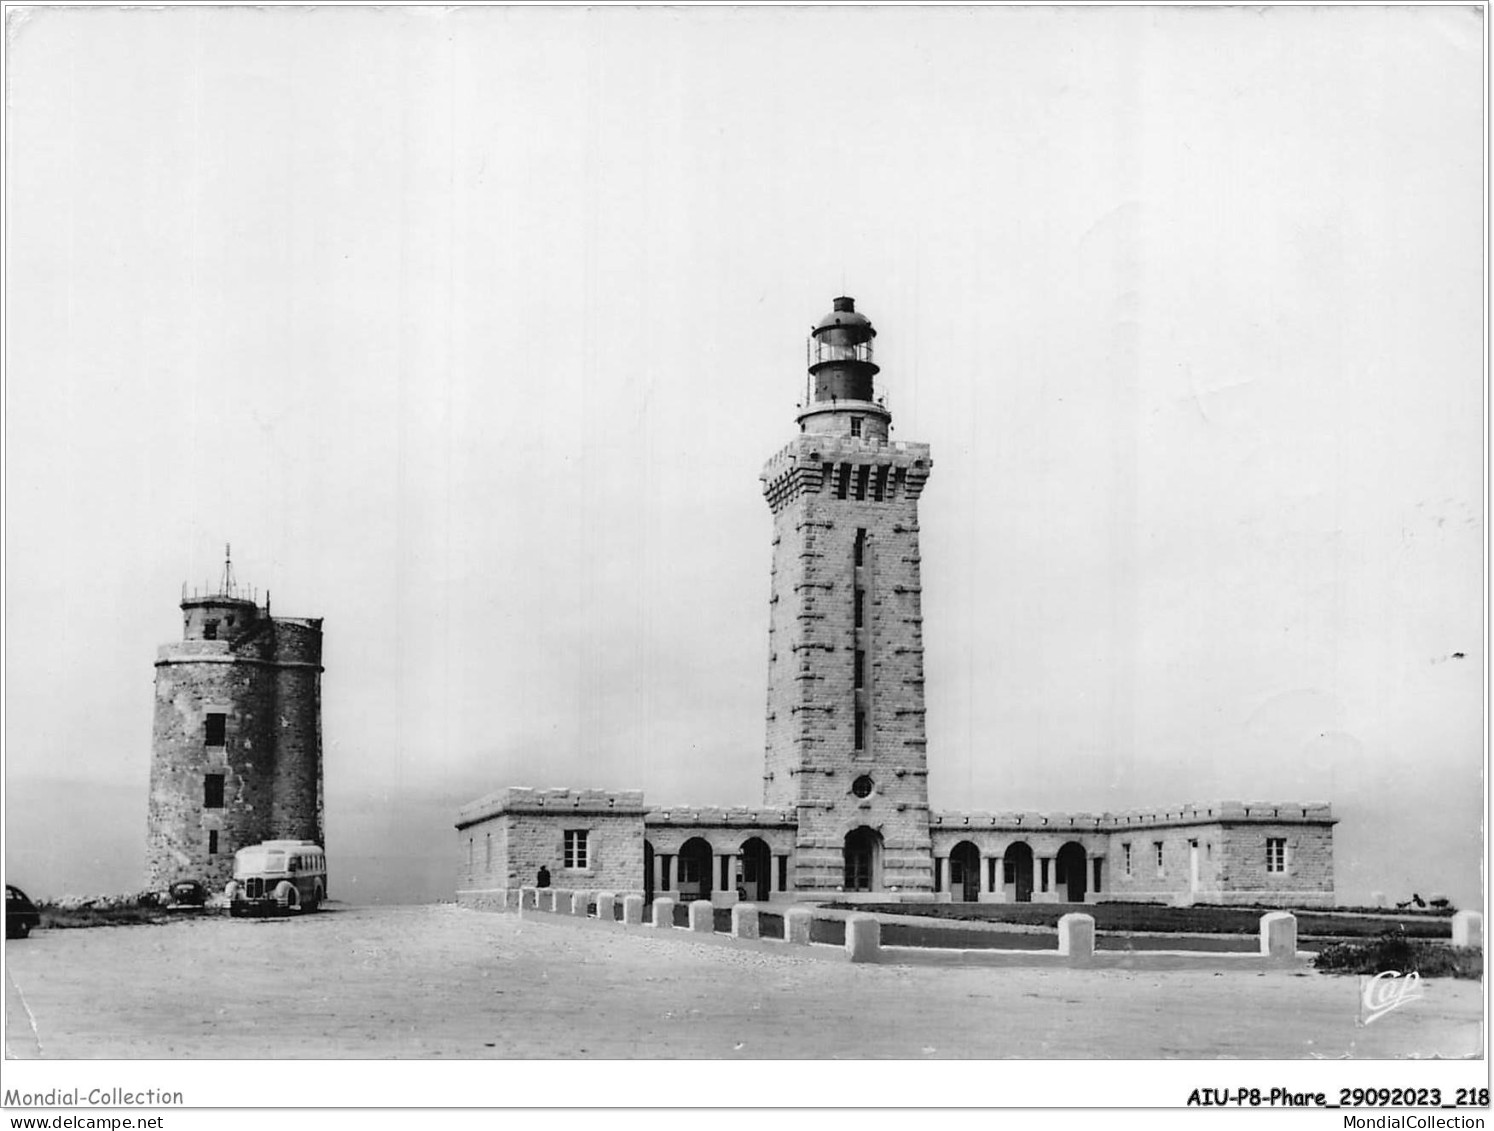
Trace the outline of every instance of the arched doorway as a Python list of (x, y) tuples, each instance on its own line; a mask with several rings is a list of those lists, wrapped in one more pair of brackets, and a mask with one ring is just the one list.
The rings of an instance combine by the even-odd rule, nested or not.
[(847, 834), (844, 844), (844, 888), (847, 892), (880, 890), (880, 874), (882, 838), (876, 830), (863, 826)]
[(682, 901), (710, 898), (712, 890), (712, 875), (713, 853), (710, 843), (702, 838), (696, 837), (688, 840), (681, 846), (678, 856), (678, 898)]
[(1083, 846), (1076, 842), (1068, 842), (1059, 849), (1055, 859), (1055, 885), (1060, 892), (1067, 891), (1063, 898), (1072, 903), (1084, 903), (1086, 889), (1087, 854)]
[(769, 899), (772, 858), (769, 846), (761, 838), (753, 837), (745, 841), (740, 848), (741, 874), (741, 885), (746, 901), (765, 902)]
[(949, 887), (952, 899), (967, 902), (978, 902), (980, 891), (980, 855), (978, 847), (969, 841), (961, 841), (951, 852), (949, 858)]
[(644, 890), (646, 903), (652, 903), (655, 896), (654, 878), (655, 874), (655, 854), (651, 841), (645, 840), (644, 849)]
[(1033, 884), (1033, 866), (1034, 860), (1031, 848), (1024, 842), (1016, 842), (1006, 848), (1003, 864), (1003, 879), (1005, 898), (1011, 902), (1030, 902), (1032, 898)]

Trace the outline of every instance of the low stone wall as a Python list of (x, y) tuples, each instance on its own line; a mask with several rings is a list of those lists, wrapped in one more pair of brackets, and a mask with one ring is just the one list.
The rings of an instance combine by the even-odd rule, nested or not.
[[(525, 888), (492, 892), (458, 892), (461, 904), (479, 910), (516, 910), (523, 916), (621, 930), (648, 930), (669, 938), (766, 949), (803, 948), (802, 953), (856, 963), (1114, 968), (1137, 970), (1196, 969), (1253, 971), (1304, 966), (1311, 956), (1297, 950), (1297, 918), (1288, 912), (1269, 912), (1261, 917), (1258, 950), (1248, 953), (1178, 949), (1174, 950), (1098, 950), (1094, 917), (1075, 911), (1058, 919), (1057, 948), (1001, 948), (981, 949), (883, 944), (884, 927), (907, 922), (907, 917), (812, 907), (738, 903), (730, 910), (730, 933), (719, 928), (713, 903), (703, 899), (682, 905), (662, 896), (648, 908), (641, 893), (575, 892)], [(762, 930), (762, 915), (782, 917), (782, 938), (769, 937)], [(1468, 920), (1463, 931), (1464, 939), (1481, 938), (1481, 920)], [(922, 920), (932, 930), (956, 928), (933, 920)], [(836, 937), (837, 941), (815, 942), (815, 935)], [(997, 933), (1012, 934), (993, 924), (985, 925)], [(970, 929), (975, 924), (961, 923), (957, 928)]]

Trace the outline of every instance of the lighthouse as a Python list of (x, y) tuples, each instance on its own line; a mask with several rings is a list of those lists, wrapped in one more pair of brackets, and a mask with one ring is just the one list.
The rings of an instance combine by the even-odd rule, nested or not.
[(763, 800), (766, 806), (792, 808), (798, 817), (792, 888), (803, 893), (933, 891), (927, 777), (918, 503), (932, 467), (929, 445), (890, 440), (892, 415), (876, 392), (875, 327), (844, 295), (810, 332), (805, 399), (796, 418), (800, 432), (768, 462), (761, 476), (773, 523)]

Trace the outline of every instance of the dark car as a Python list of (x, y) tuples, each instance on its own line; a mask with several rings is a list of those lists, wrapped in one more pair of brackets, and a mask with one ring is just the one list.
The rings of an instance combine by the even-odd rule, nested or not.
[(178, 906), (201, 907), (206, 904), (208, 897), (208, 891), (201, 883), (195, 880), (184, 880), (172, 884), (170, 890), (170, 899), (171, 903)]
[(36, 907), (21, 890), (11, 885), (6, 885), (5, 930), (6, 938), (25, 938), (40, 922), (40, 915)]

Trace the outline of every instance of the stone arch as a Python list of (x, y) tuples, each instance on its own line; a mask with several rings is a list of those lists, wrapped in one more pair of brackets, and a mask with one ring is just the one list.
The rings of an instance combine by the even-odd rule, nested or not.
[(949, 854), (949, 889), (952, 901), (978, 902), (981, 884), (981, 855), (978, 846), (967, 839), (956, 844)]
[(1069, 903), (1084, 903), (1086, 890), (1087, 853), (1083, 845), (1075, 841), (1069, 841), (1060, 848), (1055, 857), (1055, 887), (1062, 898)]
[(1007, 902), (1031, 902), (1033, 889), (1034, 860), (1032, 848), (1024, 841), (1018, 841), (1007, 846), (1003, 860), (1003, 887)]
[(707, 899), (711, 898), (714, 855), (711, 843), (704, 838), (696, 836), (687, 840), (681, 845), (677, 859), (678, 881), (678, 897), (682, 900)]
[(753, 902), (765, 902), (769, 899), (773, 858), (769, 845), (762, 837), (754, 836), (744, 840), (739, 849), (741, 884), (744, 899)]
[(880, 890), (882, 885), (882, 856), (883, 840), (879, 831), (867, 826), (858, 826), (846, 835), (844, 843), (844, 879), (843, 886), (845, 891), (871, 891)]

